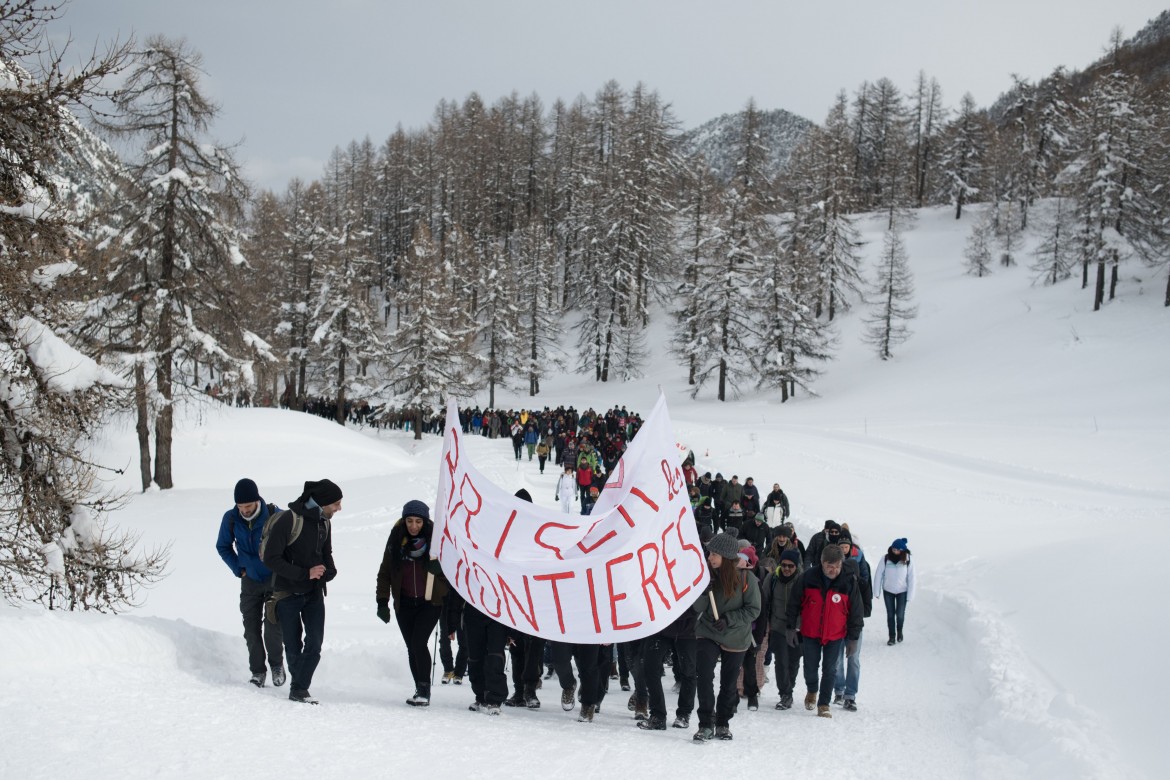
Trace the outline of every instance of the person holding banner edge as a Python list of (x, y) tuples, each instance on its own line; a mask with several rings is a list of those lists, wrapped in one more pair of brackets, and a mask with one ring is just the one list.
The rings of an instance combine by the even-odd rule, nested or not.
[[(737, 700), (737, 679), (746, 652), (752, 641), (752, 623), (761, 611), (761, 598), (757, 578), (738, 568), (738, 542), (730, 534), (721, 533), (714, 536), (708, 546), (708, 561), (712, 571), (710, 584), (705, 598), (700, 598), (692, 608), (699, 616), (696, 626), (696, 667), (699, 727), (693, 738), (696, 742), (705, 742), (717, 737), (722, 740), (732, 739), (728, 721), (734, 716)], [(720, 666), (720, 685), (717, 699), (714, 689), (714, 674), (717, 660)]]
[(401, 517), (391, 529), (378, 574), (376, 596), (378, 617), (387, 624), (390, 618), (389, 601), (393, 599), (395, 617), (407, 648), (409, 665), (415, 684), (415, 692), (406, 702), (412, 706), (429, 706), (432, 660), (428, 643), (441, 614), (448, 587), (438, 562), (429, 558), (433, 526), (428, 505), (421, 500), (411, 500), (404, 505)]

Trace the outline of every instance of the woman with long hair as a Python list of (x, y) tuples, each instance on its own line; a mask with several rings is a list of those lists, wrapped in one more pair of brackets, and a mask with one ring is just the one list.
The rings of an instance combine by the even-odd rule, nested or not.
[[(746, 652), (752, 641), (752, 622), (760, 615), (761, 601), (757, 577), (739, 568), (738, 541), (728, 534), (721, 533), (714, 536), (708, 545), (708, 560), (711, 570), (711, 581), (706, 595), (698, 600), (692, 608), (700, 614), (696, 626), (696, 668), (699, 727), (694, 736), (695, 741), (704, 742), (716, 737), (725, 740), (733, 739), (728, 724), (734, 715), (738, 696), (736, 683)], [(720, 666), (720, 684), (717, 700), (714, 688), (714, 673), (717, 660)]]

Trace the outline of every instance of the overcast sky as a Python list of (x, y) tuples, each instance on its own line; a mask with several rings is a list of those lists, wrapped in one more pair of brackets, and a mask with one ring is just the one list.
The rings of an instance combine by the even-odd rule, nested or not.
[(290, 177), (317, 179), (332, 148), (368, 136), (378, 145), (401, 123), (407, 129), (425, 127), (439, 99), (462, 100), (474, 90), (489, 104), (511, 92), (540, 95), (545, 104), (592, 95), (611, 77), (628, 88), (641, 81), (658, 92), (688, 129), (723, 113), (738, 111), (753, 96), (762, 109), (782, 108), (821, 122), (837, 92), (885, 76), (908, 91), (920, 69), (939, 80), (947, 105), (954, 106), (967, 91), (984, 107), (1009, 86), (1012, 72), (1035, 80), (1060, 65), (1079, 70), (1100, 56), (1115, 25), (1129, 38), (1166, 7), (1166, 0), (810, 0), (798, 3), (787, 0), (583, 0), (573, 3), (543, 0), (72, 0), (50, 32), (58, 43), (71, 32), (77, 50), (90, 50), (95, 42), (157, 33), (184, 38), (204, 56), (206, 92), (223, 107), (213, 132), (220, 143), (243, 142), (238, 156), (254, 183), (282, 192)]

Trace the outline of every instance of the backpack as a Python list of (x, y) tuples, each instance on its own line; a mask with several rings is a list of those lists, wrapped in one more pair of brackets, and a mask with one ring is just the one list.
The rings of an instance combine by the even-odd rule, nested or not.
[(286, 513), (292, 514), (292, 525), (289, 536), (288, 544), (292, 544), (299, 536), (303, 527), (303, 517), (290, 509), (285, 509), (274, 514), (270, 514), (263, 530), (260, 544), (259, 553), (262, 562), (266, 556), (266, 549), (270, 536), (270, 532), (275, 523), (276, 519)]

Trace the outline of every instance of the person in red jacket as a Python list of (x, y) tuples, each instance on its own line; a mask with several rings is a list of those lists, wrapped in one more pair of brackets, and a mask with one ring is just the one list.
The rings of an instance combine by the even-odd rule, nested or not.
[[(805, 698), (805, 709), (812, 710), (815, 702), (819, 717), (832, 717), (829, 705), (835, 680), (835, 663), (843, 641), (846, 645), (846, 653), (852, 656), (863, 628), (863, 606), (856, 577), (842, 577), (843, 553), (838, 545), (828, 545), (821, 556), (820, 565), (812, 567), (801, 574), (787, 608), (786, 621), (786, 639), (790, 647), (796, 647), (798, 642), (802, 643), (805, 679), (808, 693)], [(818, 667), (823, 661), (823, 668), (818, 691)]]

